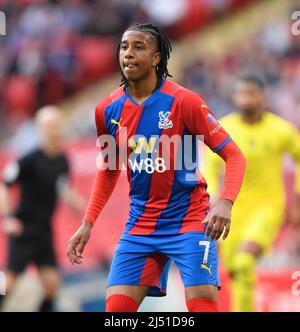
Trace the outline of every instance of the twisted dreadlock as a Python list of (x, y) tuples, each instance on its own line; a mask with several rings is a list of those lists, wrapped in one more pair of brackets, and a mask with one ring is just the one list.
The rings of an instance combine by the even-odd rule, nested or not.
[[(126, 31), (137, 31), (144, 32), (149, 34), (156, 40), (157, 44), (158, 51), (160, 54), (161, 59), (156, 69), (157, 77), (158, 78), (157, 87), (159, 87), (163, 79), (168, 77), (172, 77), (169, 72), (167, 67), (168, 59), (170, 58), (170, 54), (172, 50), (171, 44), (167, 36), (156, 26), (151, 23), (137, 23), (130, 26)], [(120, 68), (121, 78), (121, 85), (128, 85), (128, 82), (126, 78), (121, 69)], [(119, 55), (121, 44), (121, 40), (118, 45), (116, 55), (118, 61), (119, 59)]]

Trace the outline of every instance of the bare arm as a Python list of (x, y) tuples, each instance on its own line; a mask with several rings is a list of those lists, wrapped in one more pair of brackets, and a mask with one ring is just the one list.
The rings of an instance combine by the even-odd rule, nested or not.
[(78, 213), (83, 213), (84, 208), (85, 204), (84, 198), (76, 191), (73, 189), (70, 183), (67, 178), (63, 177), (65, 178), (60, 179), (58, 183), (58, 190), (60, 198), (69, 205), (72, 209)]
[(10, 195), (8, 187), (5, 184), (1, 183), (0, 186), (0, 210), (3, 217), (10, 216), (12, 212), (12, 208)]
[(10, 194), (9, 189), (4, 183), (0, 183), (0, 209), (3, 220), (2, 227), (3, 231), (8, 235), (15, 236), (21, 235), (23, 228), (22, 223), (16, 218), (12, 215), (12, 206)]

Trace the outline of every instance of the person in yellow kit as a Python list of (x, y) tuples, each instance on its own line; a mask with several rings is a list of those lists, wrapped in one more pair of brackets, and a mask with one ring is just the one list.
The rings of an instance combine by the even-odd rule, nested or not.
[[(269, 250), (279, 231), (284, 218), (285, 200), (285, 195), (282, 171), (283, 157), (286, 153), (292, 157), (296, 164), (296, 195), (294, 216), (300, 216), (300, 136), (297, 130), (293, 125), (267, 110), (266, 103), (264, 79), (255, 74), (243, 74), (237, 80), (234, 87), (233, 99), (238, 112), (230, 113), (219, 122), (230, 133), (241, 149), (247, 160), (247, 168), (242, 189), (232, 211), (232, 228), (227, 240), (220, 244), (221, 255), (223, 264), (232, 276), (231, 295), (231, 311), (254, 311), (254, 299), (255, 271), (257, 259)], [(209, 193), (214, 200), (218, 194), (218, 184), (224, 168), (222, 159), (212, 155), (207, 151), (204, 175), (207, 181)]]

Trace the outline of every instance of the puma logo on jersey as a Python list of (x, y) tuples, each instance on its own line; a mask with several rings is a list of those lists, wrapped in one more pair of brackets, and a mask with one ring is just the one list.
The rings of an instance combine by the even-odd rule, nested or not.
[(164, 113), (161, 110), (159, 113), (159, 120), (158, 127), (161, 129), (165, 129), (172, 128), (173, 126), (173, 122), (168, 117), (170, 116), (170, 112), (168, 111)]
[(111, 119), (111, 123), (118, 125), (120, 128), (121, 126), (121, 122), (122, 118), (118, 121), (114, 119)]
[(207, 270), (210, 274), (211, 275), (212, 275), (211, 268), (211, 264), (210, 267), (208, 267), (204, 264), (201, 264), (201, 268)]

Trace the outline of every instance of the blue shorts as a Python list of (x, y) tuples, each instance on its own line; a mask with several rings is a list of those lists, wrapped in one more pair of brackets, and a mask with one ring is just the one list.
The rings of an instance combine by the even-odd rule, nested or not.
[(152, 286), (147, 296), (162, 296), (166, 295), (168, 271), (172, 260), (179, 269), (183, 283), (185, 287), (200, 285), (214, 285), (219, 287), (220, 283), (218, 273), (218, 258), (216, 241), (213, 241), (205, 237), (205, 232), (192, 232), (172, 235), (137, 235), (123, 234), (119, 241), (111, 266), (107, 284), (107, 287), (118, 285), (145, 286)]

